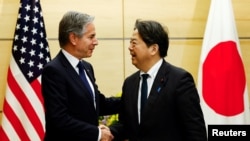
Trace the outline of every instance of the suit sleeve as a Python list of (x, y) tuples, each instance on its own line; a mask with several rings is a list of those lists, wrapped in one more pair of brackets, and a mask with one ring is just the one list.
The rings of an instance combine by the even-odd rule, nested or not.
[(85, 67), (89, 70), (90, 74), (90, 76), (94, 85), (95, 85), (96, 93), (98, 94), (98, 98), (99, 98), (97, 102), (100, 102), (97, 104), (101, 104), (99, 105), (100, 109), (100, 116), (107, 115), (118, 114), (118, 113), (120, 109), (121, 104), (120, 104), (121, 102), (120, 97), (105, 97), (105, 95), (100, 92), (98, 88), (98, 85), (94, 82), (96, 81), (95, 77), (94, 70), (91, 64), (85, 61), (84, 60), (85, 64)]

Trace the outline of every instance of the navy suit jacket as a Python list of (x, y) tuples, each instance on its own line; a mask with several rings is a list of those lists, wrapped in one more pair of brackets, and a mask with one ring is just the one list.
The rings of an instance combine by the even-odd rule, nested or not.
[(44, 97), (46, 130), (45, 139), (47, 141), (97, 141), (99, 131), (97, 127), (98, 125), (98, 119), (99, 115), (114, 114), (118, 112), (119, 106), (119, 99), (115, 98), (105, 98), (103, 94), (101, 94), (95, 82), (94, 72), (92, 67), (90, 63), (84, 61), (84, 66), (89, 77), (94, 87), (96, 100), (96, 107), (95, 109), (93, 101), (89, 92), (86, 88), (78, 74), (60, 50), (57, 56), (44, 67), (42, 75), (42, 92)]
[(154, 81), (147, 101), (142, 112), (141, 123), (138, 123), (138, 112), (137, 108), (138, 98), (138, 93), (140, 78), (140, 73), (139, 71), (126, 78), (123, 85), (122, 96), (122, 104), (119, 116), (120, 123), (111, 126), (111, 130), (118, 141), (121, 138), (129, 138), (129, 141), (206, 141), (207, 139), (206, 129), (202, 111), (200, 105), (199, 96), (193, 79), (190, 73), (180, 68), (174, 66), (168, 63), (164, 60), (158, 72)]

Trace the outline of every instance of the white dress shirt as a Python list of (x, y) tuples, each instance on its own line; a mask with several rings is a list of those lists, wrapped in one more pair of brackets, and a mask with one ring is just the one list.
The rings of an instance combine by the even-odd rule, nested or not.
[(141, 91), (142, 77), (141, 75), (147, 73), (149, 76), (147, 80), (148, 87), (148, 91), (147, 96), (148, 97), (152, 87), (154, 81), (158, 71), (163, 61), (163, 59), (160, 59), (157, 63), (153, 65), (148, 72), (142, 72), (141, 70), (140, 75), (140, 82), (138, 94), (138, 119), (140, 124), (140, 119), (141, 119), (140, 117), (141, 113), (140, 115), (141, 109), (140, 111), (141, 107), (141, 103), (140, 105), (141, 97)]

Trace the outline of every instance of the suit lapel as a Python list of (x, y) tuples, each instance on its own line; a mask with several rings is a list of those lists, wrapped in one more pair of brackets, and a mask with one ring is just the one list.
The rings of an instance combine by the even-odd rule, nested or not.
[(87, 94), (85, 93), (89, 93), (89, 92), (85, 87), (79, 75), (78, 74), (66, 58), (63, 54), (64, 53), (60, 52), (59, 55), (61, 59), (60, 59), (62, 64), (67, 72), (68, 75), (72, 78), (72, 82), (76, 82), (80, 87), (82, 89), (83, 93), (84, 94), (91, 100), (89, 101), (93, 101), (91, 96), (89, 95), (91, 94)]
[[(94, 73), (93, 70), (90, 65), (88, 65), (83, 59), (83, 65), (87, 75), (89, 78), (93, 86), (94, 90), (94, 95), (96, 96), (94, 96), (96, 104), (96, 109), (99, 113), (99, 107), (98, 109), (99, 105), (99, 99), (97, 87), (95, 83)], [(93, 98), (91, 97), (90, 97), (91, 99)]]
[[(157, 103), (157, 101), (159, 98), (161, 90), (165, 87), (168, 79), (168, 76), (167, 78), (169, 71), (168, 66), (166, 62), (164, 60), (158, 72), (154, 81), (148, 98), (144, 108), (145, 109), (142, 114), (144, 114), (142, 115), (149, 113), (149, 114), (151, 113), (147, 111), (152, 111)], [(142, 117), (147, 117), (146, 115)]]
[(154, 95), (160, 93), (160, 92), (163, 88), (164, 86), (165, 88), (168, 79), (169, 69), (169, 68), (166, 62), (164, 60), (159, 70), (153, 83), (152, 88), (150, 94), (150, 95)]
[[(127, 103), (127, 108), (132, 109), (131, 113), (129, 113), (135, 117), (132, 119), (130, 119), (133, 124), (137, 126), (139, 126), (138, 117), (138, 94), (140, 78), (140, 72), (138, 71), (130, 77), (125, 80), (125, 85), (123, 85), (127, 87), (123, 87), (123, 91), (126, 92), (122, 94), (122, 99), (124, 103)], [(132, 79), (128, 81), (127, 80), (127, 79)]]
[(85, 62), (86, 61), (83, 61), (83, 65), (86, 72), (93, 86), (95, 81), (94, 79), (93, 76), (93, 71), (92, 73), (91, 68), (89, 68)]
[(138, 120), (139, 116), (138, 118), (138, 94), (139, 90), (140, 78), (140, 74), (139, 71), (136, 75), (135, 80), (132, 82), (134, 82), (131, 86), (134, 88), (131, 88), (132, 92), (131, 91), (132, 97), (131, 99), (133, 100), (131, 105), (134, 107), (131, 109), (135, 110), (133, 112), (136, 117), (135, 119), (137, 119), (136, 123), (139, 125)]

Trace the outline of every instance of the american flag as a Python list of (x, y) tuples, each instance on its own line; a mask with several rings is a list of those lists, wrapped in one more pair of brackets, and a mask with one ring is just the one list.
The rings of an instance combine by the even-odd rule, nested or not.
[(2, 122), (0, 130), (0, 141), (19, 141), (17, 140), (25, 141), (36, 141), (43, 140), (45, 131), (45, 122), (44, 115), (43, 98), (41, 92), (41, 73), (44, 65), (51, 60), (48, 44), (46, 37), (45, 27), (41, 8), (39, 0), (21, 0), (17, 20), (13, 42), (9, 68), (8, 68), (6, 93), (3, 106)]

